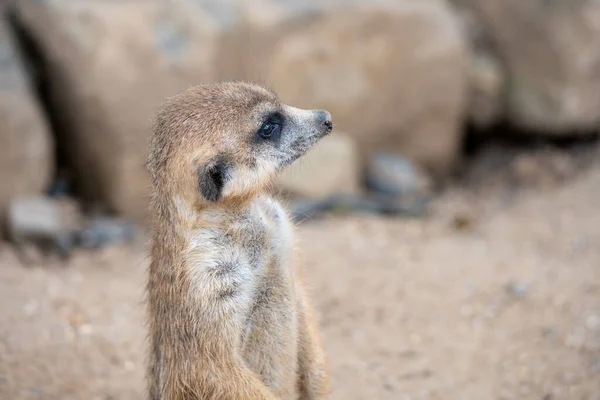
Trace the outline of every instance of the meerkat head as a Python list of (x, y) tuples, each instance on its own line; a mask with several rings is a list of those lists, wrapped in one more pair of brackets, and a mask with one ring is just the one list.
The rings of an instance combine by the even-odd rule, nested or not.
[(260, 86), (247, 83), (232, 82), (202, 85), (188, 90), (169, 100), (158, 116), (154, 135), (150, 147), (148, 165), (153, 184), (157, 190), (161, 188), (181, 195), (189, 203), (217, 202), (235, 198), (246, 197), (262, 190), (280, 171), (300, 157), (320, 139), (333, 130), (330, 113), (322, 110), (303, 110), (282, 103), (275, 93)]

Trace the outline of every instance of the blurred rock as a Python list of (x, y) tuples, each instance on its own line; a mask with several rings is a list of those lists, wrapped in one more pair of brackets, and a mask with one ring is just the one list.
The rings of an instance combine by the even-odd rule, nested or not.
[(539, 156), (531, 153), (524, 153), (516, 156), (510, 165), (512, 173), (517, 183), (532, 186), (534, 185), (547, 184), (552, 181), (552, 177), (549, 172), (543, 164)]
[(21, 196), (42, 193), (50, 181), (53, 171), (53, 142), (44, 116), (33, 94), (33, 89), (25, 73), (25, 68), (18, 50), (16, 40), (11, 33), (5, 20), (0, 17), (0, 214), (4, 217), (11, 199)]
[(303, 157), (298, 160), (282, 173), (279, 182), (281, 188), (292, 195), (315, 199), (324, 198), (330, 195), (343, 193), (348, 194), (354, 194), (359, 192), (359, 164), (358, 151), (356, 145), (352, 139), (343, 133), (334, 132), (323, 139)]
[(76, 232), (75, 236), (75, 240), (78, 247), (90, 249), (97, 249), (112, 244), (130, 243), (134, 238), (136, 231), (135, 226), (131, 222), (127, 220), (104, 217), (94, 217), (89, 220), (84, 228)]
[(214, 1), (175, 0), (167, 2), (157, 0), (120, 2), (96, 0), (85, 1), (71, 0), (21, 0), (16, 5), (16, 18), (42, 53), (40, 58), (46, 60), (50, 95), (60, 129), (61, 140), (67, 144), (66, 155), (75, 173), (74, 183), (87, 200), (102, 200), (111, 211), (140, 220), (147, 218), (148, 179), (144, 164), (148, 138), (152, 129), (152, 119), (160, 104), (168, 97), (192, 85), (218, 79), (219, 65), (236, 61), (233, 54), (230, 61), (218, 62), (222, 29), (230, 22), (225, 7)]
[(327, 212), (333, 212), (342, 214), (357, 213), (368, 213), (394, 217), (422, 217), (427, 214), (430, 201), (430, 198), (416, 198), (408, 199), (368, 193), (367, 194), (353, 195), (335, 194), (323, 200), (309, 200), (303, 199), (292, 201), (289, 206), (292, 218), (297, 222), (302, 222), (307, 220), (316, 218)]
[(445, 1), (318, 1), (292, 2), (284, 0), (264, 0), (249, 6), (229, 51), (240, 54), (246, 62), (240, 65), (242, 78), (249, 79), (259, 78), (278, 91), (282, 100), (302, 108), (325, 108), (331, 112), (336, 126), (356, 137), (364, 157), (376, 150), (385, 149), (408, 158), (437, 175), (446, 175), (458, 155), (461, 123), (466, 91), (468, 53), (457, 19)]
[(451, 219), (451, 226), (455, 231), (462, 232), (473, 232), (476, 224), (476, 219), (473, 215), (465, 213), (458, 213)]
[(47, 250), (57, 251), (66, 256), (74, 246), (73, 232), (81, 227), (83, 220), (78, 204), (69, 198), (58, 198), (54, 199), (43, 197), (28, 196), (14, 199), (10, 204), (8, 212), (8, 230), (11, 241), (20, 246), (25, 246), (29, 244), (35, 244)]
[(55, 197), (68, 196), (72, 194), (70, 182), (68, 176), (68, 171), (63, 170), (65, 169), (58, 168), (55, 176), (53, 181), (47, 190), (46, 194), (51, 197)]
[(506, 292), (511, 295), (518, 297), (523, 298), (528, 296), (530, 292), (530, 286), (522, 282), (510, 281), (512, 282), (507, 283), (505, 287)]
[(555, 150), (553, 151), (548, 150), (542, 152), (526, 153), (518, 154), (512, 161), (510, 165), (512, 176), (515, 183), (519, 185), (531, 187), (550, 187), (573, 178), (576, 172), (577, 167), (573, 159), (566, 153)]
[(600, 56), (598, 44), (600, 40), (600, 3), (592, 0), (564, 1), (480, 0), (451, 0), (470, 17), (468, 25), (475, 47), (481, 47), (483, 40), (490, 44), (488, 50), (502, 60), (508, 83), (504, 97), (507, 116), (509, 120), (527, 129), (541, 131), (550, 134), (574, 134), (587, 130), (596, 130), (600, 122)]
[(506, 80), (504, 72), (495, 58), (489, 54), (475, 52), (471, 58), (471, 65), (469, 70), (470, 88), (470, 93), (468, 110), (469, 116), (476, 127), (481, 129), (486, 128), (496, 122), (502, 117), (504, 109), (504, 99)]
[(505, 98), (507, 84), (506, 73), (495, 49), (494, 43), (470, 6), (470, 0), (451, 0), (455, 8), (455, 12), (461, 21), (463, 34), (468, 37), (470, 50), (470, 64), (468, 78), (469, 91), (467, 109), (467, 113), (470, 120), (477, 128), (484, 129), (497, 122), (504, 116)]
[(381, 152), (377, 152), (372, 156), (366, 169), (366, 183), (368, 188), (375, 192), (388, 195), (405, 197), (410, 196), (427, 196), (431, 194), (432, 186), (431, 180), (427, 174), (417, 166), (405, 159), (389, 153)]

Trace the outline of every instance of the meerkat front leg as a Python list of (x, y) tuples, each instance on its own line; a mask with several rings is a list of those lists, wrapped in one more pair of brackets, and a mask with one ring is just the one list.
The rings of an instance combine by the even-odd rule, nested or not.
[(300, 290), (298, 313), (299, 338), (298, 361), (298, 381), (300, 400), (318, 400), (327, 398), (331, 392), (330, 384), (329, 369), (319, 335), (315, 319), (306, 297), (302, 290)]
[(231, 324), (224, 315), (220, 315), (218, 304), (208, 304), (206, 312), (212, 314), (214, 318), (205, 318), (195, 321), (193, 316), (180, 314), (177, 320), (169, 318), (165, 313), (165, 319), (150, 321), (156, 325), (150, 327), (155, 334), (151, 336), (150, 371), (149, 379), (150, 391), (149, 396), (150, 400), (244, 400), (248, 399), (267, 400), (278, 399), (264, 384), (257, 375), (248, 368), (238, 353), (239, 328)]

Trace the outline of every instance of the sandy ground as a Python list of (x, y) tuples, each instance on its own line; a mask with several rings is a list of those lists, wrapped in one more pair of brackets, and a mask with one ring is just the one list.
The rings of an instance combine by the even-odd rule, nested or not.
[[(566, 400), (600, 399), (600, 166), (595, 166), (564, 185), (521, 192), (500, 191), (489, 195), (476, 195), (471, 191), (455, 188), (436, 200), (432, 215), (423, 219), (386, 219), (369, 216), (334, 217), (302, 224), (299, 230), (303, 259), (332, 370), (334, 388), (333, 399), (507, 399)], [(94, 253), (78, 253), (68, 265), (54, 264), (24, 269), (7, 245), (0, 250), (0, 399), (143, 399), (144, 322), (142, 298), (146, 260), (143, 247), (113, 248)]]

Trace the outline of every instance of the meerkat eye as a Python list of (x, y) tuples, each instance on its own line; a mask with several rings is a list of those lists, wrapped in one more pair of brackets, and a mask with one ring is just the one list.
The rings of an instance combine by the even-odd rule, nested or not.
[(270, 116), (263, 124), (259, 130), (258, 133), (259, 136), (264, 139), (270, 139), (276, 136), (280, 133), (281, 125), (281, 120), (280, 116), (276, 114), (277, 115)]

